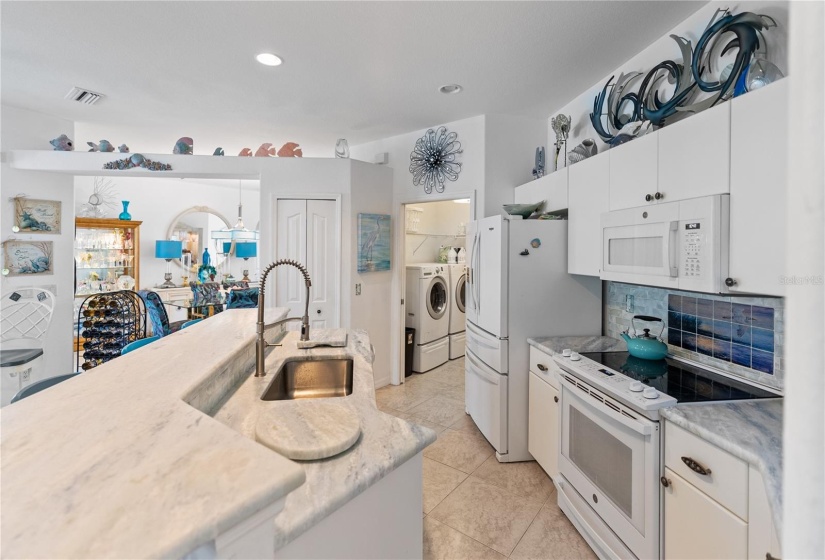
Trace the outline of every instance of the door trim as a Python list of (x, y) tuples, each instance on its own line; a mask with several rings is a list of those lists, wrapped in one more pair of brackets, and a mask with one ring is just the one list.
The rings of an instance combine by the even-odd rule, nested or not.
[[(339, 327), (346, 328), (342, 323), (342, 309), (344, 297), (342, 290), (342, 249), (340, 240), (343, 239), (342, 230), (342, 195), (338, 193), (307, 193), (298, 192), (294, 193), (278, 193), (272, 196), (272, 225), (268, 232), (273, 238), (271, 245), (273, 249), (273, 255), (267, 255), (271, 259), (276, 253), (276, 246), (274, 238), (278, 230), (277, 218), (278, 214), (278, 200), (329, 200), (335, 202), (335, 214), (337, 222), (338, 243), (334, 245), (333, 265), (334, 271), (334, 287), (338, 300), (334, 312), (334, 321)], [(274, 298), (270, 298), (270, 303), (268, 307), (274, 306)]]

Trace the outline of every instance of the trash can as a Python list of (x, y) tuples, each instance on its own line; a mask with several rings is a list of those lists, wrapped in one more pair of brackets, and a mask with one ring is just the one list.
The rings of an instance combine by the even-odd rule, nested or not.
[(413, 354), (415, 342), (415, 329), (411, 328), (405, 328), (405, 377), (412, 375), (413, 359)]

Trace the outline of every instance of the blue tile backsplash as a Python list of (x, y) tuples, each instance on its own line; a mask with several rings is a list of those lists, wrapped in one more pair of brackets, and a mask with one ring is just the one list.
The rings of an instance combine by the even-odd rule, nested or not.
[[(718, 360), (729, 362), (768, 374), (774, 375), (774, 308), (687, 296), (670, 293), (668, 297), (668, 344), (713, 357)], [(697, 337), (683, 337), (686, 333)]]
[[(703, 365), (708, 365), (735, 375), (782, 390), (784, 383), (784, 302), (783, 298), (757, 297), (737, 297), (681, 291), (611, 282), (606, 282), (604, 333), (617, 339), (622, 332), (630, 327), (633, 315), (651, 315), (666, 320), (666, 329), (662, 336), (670, 354)], [(628, 296), (633, 297), (628, 311)]]

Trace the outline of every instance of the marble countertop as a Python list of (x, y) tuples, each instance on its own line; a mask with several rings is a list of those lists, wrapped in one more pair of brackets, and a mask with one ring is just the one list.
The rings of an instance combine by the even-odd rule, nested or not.
[(219, 408), (213, 417), (254, 440), (257, 422), (262, 412), (271, 415), (272, 409), (279, 409), (288, 415), (290, 403), (274, 401), (262, 401), (258, 398), (272, 380), (272, 376), (286, 360), (319, 358), (353, 358), (353, 393), (345, 397), (328, 399), (354, 410), (361, 421), (361, 436), (354, 446), (340, 454), (327, 459), (300, 463), (306, 475), (306, 483), (288, 495), (284, 509), (276, 518), (276, 550), (283, 547), (413, 457), (436, 439), (436, 434), (432, 430), (381, 412), (376, 407), (371, 364), (373, 357), (366, 331), (354, 330), (349, 332), (347, 346), (342, 348), (322, 347), (304, 350), (297, 350), (298, 333), (289, 333), (283, 341), (283, 347), (275, 350), (267, 359), (267, 376), (262, 378), (250, 376)]
[[(208, 411), (253, 368), (256, 310), (238, 309), (224, 312), (0, 410), (0, 488), (2, 507), (0, 556), (4, 558), (121, 558), (152, 557), (179, 558), (263, 509), (303, 484), (306, 476), (303, 468), (210, 417)], [(267, 312), (267, 322), (286, 316), (286, 309), (272, 309)], [(277, 336), (276, 328), (267, 334)]]
[(528, 338), (527, 342), (531, 345), (551, 355), (560, 353), (565, 349), (570, 349), (577, 352), (601, 352), (624, 351), (628, 350), (624, 341), (605, 336), (568, 336), (566, 337), (536, 337)]
[(759, 470), (763, 478), (777, 534), (782, 535), (782, 435), (783, 399), (767, 399), (763, 400), (699, 404), (686, 404), (660, 410), (660, 414), (666, 419), (747, 462)]

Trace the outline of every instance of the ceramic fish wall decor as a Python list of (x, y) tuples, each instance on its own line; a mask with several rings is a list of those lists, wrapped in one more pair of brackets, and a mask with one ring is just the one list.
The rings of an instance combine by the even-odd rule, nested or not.
[(302, 157), (302, 151), (297, 143), (291, 142), (286, 142), (277, 152), (278, 157)]
[(121, 146), (119, 146), (118, 151), (121, 153), (129, 153), (130, 151), (129, 147), (125, 144), (121, 144)]
[(251, 157), (253, 154), (251, 149), (249, 148), (244, 148), (239, 152), (238, 156), (241, 157)]
[(276, 154), (276, 150), (271, 143), (263, 143), (257, 150), (254, 155), (257, 157), (274, 157)]
[(213, 153), (213, 156), (224, 156), (224, 151), (222, 147), (219, 147), (215, 149)]
[(99, 144), (95, 144), (94, 142), (86, 142), (90, 147), (89, 152), (113, 152), (115, 149), (113, 145), (109, 141), (104, 139), (105, 140), (100, 140)]
[(193, 139), (190, 137), (181, 137), (175, 144), (173, 150), (173, 154), (188, 155), (193, 155)]
[(66, 134), (61, 134), (60, 136), (50, 141), (54, 151), (74, 151), (74, 146), (72, 141)]

